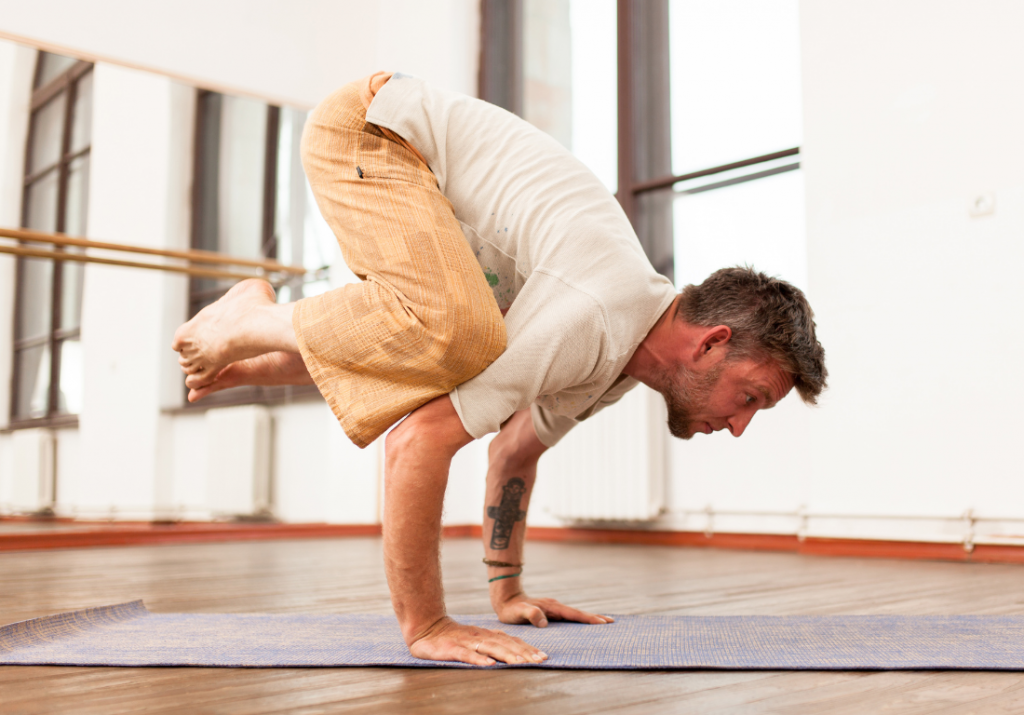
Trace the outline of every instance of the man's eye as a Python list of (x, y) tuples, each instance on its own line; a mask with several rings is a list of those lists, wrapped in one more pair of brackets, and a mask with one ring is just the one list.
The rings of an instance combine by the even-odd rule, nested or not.
[(752, 404), (757, 401), (755, 397), (751, 395), (747, 395), (746, 398), (746, 404)]

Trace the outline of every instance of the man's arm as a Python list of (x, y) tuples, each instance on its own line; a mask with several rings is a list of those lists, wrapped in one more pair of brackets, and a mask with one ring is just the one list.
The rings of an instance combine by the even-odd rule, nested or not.
[(492, 665), (496, 660), (508, 663), (542, 662), (547, 655), (520, 640), (500, 632), (458, 624), (446, 615), (439, 555), (442, 507), (451, 459), (457, 451), (473, 440), (464, 428), (449, 398), (444, 395), (417, 409), (388, 435), (385, 470), (385, 504), (383, 530), (385, 567), (393, 604), (403, 635), (412, 655), (419, 658), (465, 662), (477, 665)]
[[(518, 564), (523, 564), (523, 549), (526, 526), (525, 518), (536, 477), (539, 458), (548, 448), (537, 438), (529, 409), (525, 409), (513, 415), (490, 444), (483, 535), (486, 558), (491, 561)], [(538, 627), (546, 627), (549, 620), (566, 620), (594, 624), (611, 623), (610, 617), (587, 613), (546, 598), (531, 599), (523, 592), (519, 566), (488, 566), (492, 607), (502, 622), (512, 624), (529, 622)]]

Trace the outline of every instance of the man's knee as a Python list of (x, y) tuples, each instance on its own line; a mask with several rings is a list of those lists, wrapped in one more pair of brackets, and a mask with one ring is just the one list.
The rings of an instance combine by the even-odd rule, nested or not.
[(358, 99), (358, 90), (351, 85), (347, 85), (325, 98), (310, 112), (304, 125), (299, 147), (300, 159), (306, 174), (312, 182), (314, 177), (332, 168), (342, 157), (338, 155), (338, 150), (347, 148), (351, 141), (344, 137), (343, 133), (359, 130), (365, 122), (365, 111)]

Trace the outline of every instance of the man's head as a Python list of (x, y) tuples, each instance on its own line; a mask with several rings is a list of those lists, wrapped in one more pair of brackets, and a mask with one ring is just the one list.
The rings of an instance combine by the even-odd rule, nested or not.
[(758, 409), (770, 409), (794, 387), (805, 403), (814, 404), (827, 383), (823, 349), (816, 337), (813, 313), (803, 293), (791, 284), (748, 268), (735, 267), (718, 270), (699, 285), (689, 285), (680, 294), (671, 327), (679, 346), (674, 363), (657, 387), (664, 396), (669, 410), (669, 428), (673, 435), (687, 440), (696, 433), (727, 429), (739, 437)]

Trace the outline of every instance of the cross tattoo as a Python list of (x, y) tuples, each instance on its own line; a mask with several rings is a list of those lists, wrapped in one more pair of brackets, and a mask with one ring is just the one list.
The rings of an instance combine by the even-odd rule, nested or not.
[(497, 550), (503, 550), (508, 548), (510, 539), (515, 523), (524, 520), (526, 516), (526, 512), (520, 509), (520, 504), (526, 489), (524, 480), (513, 476), (502, 489), (502, 497), (500, 505), (487, 507), (487, 516), (495, 520), (490, 543), (491, 548)]

